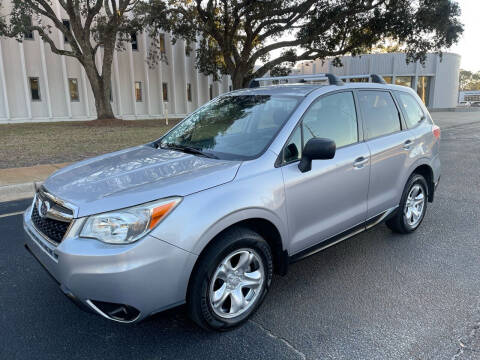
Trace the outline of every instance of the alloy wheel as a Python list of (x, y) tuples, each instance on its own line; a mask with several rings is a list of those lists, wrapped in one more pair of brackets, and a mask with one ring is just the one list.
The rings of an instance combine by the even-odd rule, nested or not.
[(404, 214), (406, 222), (409, 226), (413, 228), (417, 226), (420, 222), (424, 211), (426, 197), (425, 196), (425, 192), (422, 186), (418, 184), (413, 185), (409, 192), (407, 197), (406, 202), (404, 209)]
[(261, 293), (262, 288), (266, 278), (263, 264), (259, 254), (252, 249), (241, 249), (233, 252), (226, 256), (220, 263), (215, 271), (210, 283), (209, 297), (210, 305), (215, 314), (223, 318), (234, 318), (244, 313), (252, 307)]

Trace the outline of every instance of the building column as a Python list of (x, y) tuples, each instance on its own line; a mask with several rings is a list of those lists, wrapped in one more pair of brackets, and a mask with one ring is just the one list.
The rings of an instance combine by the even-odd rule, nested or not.
[(216, 98), (215, 97), (220, 95), (220, 81), (222, 80), (219, 80), (214, 82), (214, 96), (212, 97)]
[(85, 115), (88, 117), (90, 117), (90, 113), (89, 102), (88, 92), (87, 79), (85, 70), (83, 66), (81, 66), (81, 67), (82, 87), (84, 95)]
[(120, 78), (119, 73), (118, 58), (118, 54), (117, 50), (114, 50), (113, 61), (114, 74), (116, 93), (116, 97), (115, 97), (117, 108), (118, 116), (121, 117), (123, 116), (123, 112), (121, 102)]
[[(24, 90), (25, 99), (25, 103), (27, 110), (27, 116), (30, 121), (32, 119), (31, 98), (29, 92), (28, 85), (28, 81), (26, 67), (25, 57), (24, 50), (24, 46), (23, 42), (18, 42), (19, 48), (21, 65), (22, 71)], [(40, 83), (39, 86), (40, 88)]]
[[(199, 70), (195, 68), (194, 71), (195, 71), (196, 83), (196, 107), (199, 107), (200, 105), (200, 93), (201, 89), (200, 84), (200, 75)], [(195, 41), (195, 54), (196, 52), (196, 51), (199, 47), (199, 42), (197, 41), (199, 40)]]
[(419, 61), (416, 61), (415, 64), (415, 74), (413, 78), (412, 84), (412, 88), (415, 90), (416, 93), (417, 89), (418, 80), (419, 68)]
[(396, 64), (397, 64), (396, 60), (397, 56), (394, 56), (397, 54), (393, 54), (392, 59), (392, 84), (395, 84), (396, 80), (396, 72), (397, 68)]
[[(370, 76), (373, 72), (373, 57), (372, 55), (368, 55), (369, 59), (368, 64), (368, 73)], [(369, 77), (368, 82), (371, 82), (371, 77)]]
[(44, 79), (45, 89), (45, 93), (47, 104), (49, 120), (53, 118), (53, 113), (52, 109), (50, 92), (49, 83), (48, 73), (46, 60), (45, 49), (45, 44), (43, 40), (42, 40), (40, 36), (38, 36), (40, 50), (41, 54), (42, 70)]
[(184, 39), (182, 42), (182, 54), (183, 62), (182, 60), (184, 78), (183, 89), (182, 94), (183, 92), (184, 98), (184, 109), (185, 115), (189, 113), (188, 105), (187, 92), (187, 85), (188, 79), (187, 75), (186, 62), (186, 42)]
[(135, 82), (134, 75), (133, 56), (133, 52), (131, 43), (127, 43), (127, 50), (129, 61), (129, 67), (130, 87), (130, 91), (132, 99), (133, 111), (133, 113), (136, 119), (137, 112), (136, 105)]
[(147, 61), (148, 57), (147, 50), (147, 37), (146, 32), (142, 32), (143, 46), (144, 63), (145, 83), (145, 99), (147, 107), (147, 112), (148, 116), (152, 116), (151, 109), (150, 89), (149, 72), (149, 66)]
[(8, 101), (7, 84), (6, 86), (5, 70), (3, 58), (2, 42), (0, 38), (0, 73), (2, 85), (3, 96), (5, 107), (5, 115), (8, 121), (9, 120), (10, 120), (11, 115)]
[[(65, 56), (60, 56), (61, 62), (62, 73), (64, 85), (64, 90), (65, 100), (67, 108), (67, 113), (69, 118), (72, 118), (72, 113), (70, 97), (69, 91), (68, 78), (66, 62)], [(63, 33), (59, 30), (57, 30), (60, 45), (60, 49), (65, 50), (65, 41)], [(57, 0), (56, 5), (56, 15), (58, 19), (62, 19), (60, 4)]]
[(176, 91), (175, 70), (175, 61), (174, 46), (171, 42), (171, 36), (172, 35), (168, 34), (168, 38), (171, 55), (170, 70), (171, 68), (172, 81), (171, 85), (172, 95), (171, 99), (172, 105), (172, 114), (176, 114), (177, 112), (177, 108), (176, 103), (177, 105), (176, 96)]
[(163, 74), (162, 61), (163, 60), (159, 59), (157, 65), (157, 74), (160, 102), (160, 114), (162, 115), (164, 114), (165, 106), (163, 99)]

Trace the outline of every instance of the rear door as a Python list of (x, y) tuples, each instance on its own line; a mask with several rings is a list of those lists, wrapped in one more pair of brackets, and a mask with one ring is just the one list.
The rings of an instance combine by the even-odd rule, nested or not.
[[(356, 107), (352, 91), (344, 91), (325, 95), (312, 103), (284, 148), (283, 153), (282, 173), (284, 178), (288, 221), (291, 241), (289, 251), (293, 254), (317, 244), (331, 237), (358, 225), (362, 226), (366, 218), (370, 155), (367, 145), (360, 140), (362, 131), (358, 124)], [(312, 160), (312, 170), (304, 173), (299, 170), (298, 165), (304, 144), (312, 137), (320, 137), (332, 139), (336, 142), (337, 150), (334, 158), (330, 160)]]
[(368, 194), (368, 204), (367, 219), (372, 219), (399, 204), (399, 194), (403, 191), (405, 170), (409, 163), (408, 158), (413, 140), (409, 131), (401, 131), (406, 128), (402, 121), (402, 117), (392, 95), (389, 91), (377, 90), (359, 90), (357, 94), (361, 111), (367, 143), (371, 156), (370, 179)]

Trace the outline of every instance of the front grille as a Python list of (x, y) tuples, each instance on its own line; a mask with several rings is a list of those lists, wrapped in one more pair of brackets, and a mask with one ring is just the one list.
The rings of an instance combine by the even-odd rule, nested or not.
[(53, 201), (46, 196), (44, 188), (42, 187), (40, 191), (37, 194), (37, 199), (39, 199), (43, 201), (47, 200), (51, 200), (49, 202), (51, 206), (52, 209), (63, 214), (73, 216), (73, 212), (72, 210)]
[(32, 214), (31, 219), (36, 229), (39, 231), (54, 243), (58, 245), (62, 240), (66, 233), (70, 223), (56, 220), (48, 218), (43, 218), (39, 215), (38, 210), (36, 204), (33, 204)]

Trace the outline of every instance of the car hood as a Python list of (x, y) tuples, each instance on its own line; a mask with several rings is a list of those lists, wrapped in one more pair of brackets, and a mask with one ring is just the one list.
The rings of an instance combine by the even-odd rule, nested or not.
[(212, 159), (171, 150), (157, 149), (147, 144), (132, 148), (100, 156), (73, 164), (56, 172), (45, 181), (44, 186), (47, 191), (75, 207), (75, 216), (80, 217), (127, 207), (171, 196), (184, 196), (232, 181), (236, 174), (241, 162)]

